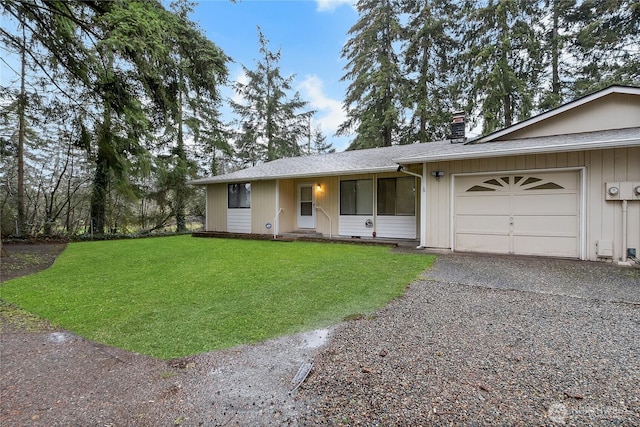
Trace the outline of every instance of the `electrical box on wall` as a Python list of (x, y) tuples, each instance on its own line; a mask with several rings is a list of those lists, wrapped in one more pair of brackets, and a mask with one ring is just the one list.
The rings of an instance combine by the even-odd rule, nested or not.
[(607, 182), (609, 183), (605, 183), (605, 199), (608, 200), (620, 200), (620, 183), (618, 182)]
[(633, 182), (632, 185), (632, 199), (635, 200), (640, 200), (640, 182)]
[(640, 182), (623, 181), (625, 182), (609, 182), (605, 184), (605, 200), (640, 200)]
[(620, 182), (620, 199), (623, 200), (631, 200), (633, 191), (632, 182)]

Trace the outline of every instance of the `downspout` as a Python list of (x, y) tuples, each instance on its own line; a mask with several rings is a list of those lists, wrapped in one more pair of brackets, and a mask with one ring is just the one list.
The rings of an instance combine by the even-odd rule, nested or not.
[(625, 198), (622, 202), (622, 255), (621, 260), (623, 263), (627, 261), (627, 220), (628, 202)]
[(205, 217), (204, 232), (209, 231), (209, 226), (208, 228), (209, 220), (209, 211), (208, 207), (209, 197), (208, 198), (209, 192), (209, 186), (205, 184)]
[(403, 166), (399, 164), (397, 171), (419, 178), (420, 182), (420, 244), (415, 249), (424, 249), (426, 246), (426, 212), (427, 208), (426, 193), (426, 180), (427, 168), (426, 163), (423, 163), (423, 171), (422, 175), (413, 172), (408, 170), (405, 170)]

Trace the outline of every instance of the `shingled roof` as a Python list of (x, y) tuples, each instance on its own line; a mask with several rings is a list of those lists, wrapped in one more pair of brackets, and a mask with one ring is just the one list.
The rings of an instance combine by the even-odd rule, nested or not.
[(289, 158), (259, 164), (253, 167), (218, 176), (194, 180), (192, 184), (201, 185), (226, 182), (242, 182), (277, 179), (313, 177), (388, 172), (396, 171), (399, 164), (405, 164), (516, 155), (548, 153), (613, 148), (629, 146), (640, 146), (640, 127), (566, 135), (529, 138), (515, 140), (480, 143), (452, 144), (449, 140), (420, 144), (404, 145)]
[[(345, 175), (353, 174), (387, 172), (394, 171), (399, 167), (392, 159), (396, 157), (411, 156), (420, 154), (425, 152), (426, 146), (439, 143), (431, 143), (427, 144), (414, 144), (349, 151), (319, 155), (314, 155), (280, 159), (256, 165), (256, 166), (223, 175), (195, 180), (191, 184), (206, 184), (220, 182), (237, 182), (267, 180), (283, 178), (298, 178), (314, 176)], [(449, 141), (442, 141), (441, 143), (450, 145)]]

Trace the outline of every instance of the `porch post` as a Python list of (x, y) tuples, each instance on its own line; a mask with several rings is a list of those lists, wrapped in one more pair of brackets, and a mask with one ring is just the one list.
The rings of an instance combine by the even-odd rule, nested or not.
[(279, 231), (279, 215), (280, 211), (279, 200), (279, 179), (275, 179), (275, 220), (273, 225), (274, 231), (274, 239), (280, 234)]

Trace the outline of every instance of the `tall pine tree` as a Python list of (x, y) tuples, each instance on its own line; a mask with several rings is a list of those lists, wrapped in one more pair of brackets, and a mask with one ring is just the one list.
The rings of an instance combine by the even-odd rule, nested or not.
[(573, 41), (575, 50), (579, 61), (579, 69), (574, 83), (573, 90), (576, 95), (592, 92), (612, 84), (640, 85), (640, 5), (637, 0), (613, 0), (607, 1), (585, 0), (578, 5), (572, 18), (578, 30)]
[(463, 39), (466, 50), (463, 60), (466, 87), (469, 104), (467, 108), (479, 115), (483, 122), (483, 132), (488, 133), (530, 116), (533, 110), (536, 93), (539, 87), (539, 79), (541, 68), (541, 47), (539, 36), (535, 30), (538, 4), (527, 0), (489, 0), (486, 4), (479, 5), (475, 2), (467, 2), (465, 6), (467, 19)]
[(400, 10), (397, 0), (359, 0), (356, 4), (359, 15), (358, 20), (349, 31), (350, 38), (343, 48), (342, 57), (347, 59), (346, 72), (342, 80), (350, 82), (345, 96), (344, 107), (348, 118), (339, 126), (337, 134), (348, 135), (355, 131), (355, 136), (348, 149), (357, 149), (392, 145), (398, 142), (402, 122), (404, 77), (401, 67), (401, 62), (396, 51), (398, 43), (401, 39), (402, 28), (399, 20)]
[(296, 91), (291, 97), (293, 75), (286, 78), (281, 75), (279, 64), (281, 53), (270, 51), (268, 47), (269, 42), (258, 27), (259, 50), (262, 57), (256, 64), (256, 68), (252, 70), (243, 65), (243, 69), (248, 79), (247, 83), (237, 82), (234, 87), (242, 102), (232, 102), (232, 107), (237, 116), (240, 128), (237, 139), (238, 155), (244, 165), (251, 165), (261, 161), (269, 161), (281, 158), (301, 155), (300, 142), (305, 138), (308, 119), (314, 113), (310, 111), (300, 111), (308, 105)]
[[(95, 155), (96, 169), (92, 199), (92, 219), (97, 233), (102, 233), (105, 228), (110, 184), (126, 183), (128, 177), (127, 161), (147, 152), (141, 142), (148, 133), (150, 120), (157, 126), (176, 116), (178, 94), (175, 75), (178, 69), (175, 58), (188, 59), (190, 66), (184, 76), (193, 90), (214, 100), (218, 97), (217, 86), (225, 81), (227, 57), (196, 28), (183, 19), (167, 11), (159, 1), (137, 2), (133, 1), (99, 2), (67, 1), (63, 2), (6, 0), (2, 5), (3, 10), (18, 22), (27, 26), (41, 48), (51, 56), (49, 61), (65, 72), (76, 85), (86, 90), (86, 98), (93, 98), (93, 104), (87, 109), (90, 120), (80, 126), (83, 141), (88, 142), (89, 129), (93, 129), (96, 143), (91, 153)], [(138, 100), (146, 98), (149, 102), (144, 105)], [(44, 73), (48, 75), (44, 64), (40, 64)], [(125, 188), (121, 184), (112, 188)], [(0, 29), (5, 36), (7, 31)]]
[(459, 44), (452, 29), (457, 21), (459, 11), (457, 2), (450, 0), (404, 0), (403, 9), (409, 18), (403, 32), (403, 48), (404, 69), (407, 85), (404, 90), (406, 107), (412, 112), (408, 128), (402, 143), (425, 142), (446, 138), (449, 133), (452, 112), (459, 109), (457, 91), (457, 80), (454, 75), (454, 62), (459, 53)]

